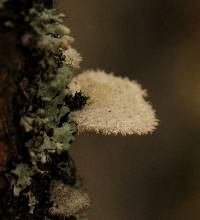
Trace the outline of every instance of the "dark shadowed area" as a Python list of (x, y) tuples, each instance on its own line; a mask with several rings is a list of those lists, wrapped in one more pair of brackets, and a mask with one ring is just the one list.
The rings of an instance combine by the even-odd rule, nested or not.
[(106, 137), (89, 134), (80, 135), (72, 149), (80, 174), (85, 179), (85, 184), (93, 198), (93, 206), (89, 213), (89, 219), (96, 220), (200, 220), (200, 214), (200, 42), (200, 0), (167, 0), (163, 1), (157, 0), (67, 0), (57, 0), (57, 7), (67, 14), (66, 24), (71, 28), (76, 39), (75, 46), (83, 56), (82, 69), (99, 68), (135, 79), (149, 90), (149, 98), (153, 104), (161, 121), (158, 129), (154, 134), (145, 136), (115, 137)]

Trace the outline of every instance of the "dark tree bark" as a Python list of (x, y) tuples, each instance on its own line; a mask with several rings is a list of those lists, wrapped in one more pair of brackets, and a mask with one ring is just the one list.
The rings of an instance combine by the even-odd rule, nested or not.
[[(45, 112), (49, 106), (40, 92), (43, 85), (46, 85), (46, 91), (49, 91), (48, 83), (51, 85), (53, 79), (60, 75), (58, 69), (65, 65), (63, 59), (64, 54), (60, 47), (50, 43), (44, 47), (40, 46), (41, 41), (50, 36), (52, 41), (57, 41), (61, 39), (62, 35), (56, 31), (48, 32), (47, 25), (52, 25), (53, 29), (58, 25), (57, 17), (52, 10), (43, 10), (46, 8), (52, 8), (53, 4), (53, 0), (7, 0), (0, 9), (0, 198), (0, 219), (3, 220), (55, 220), (64, 219), (73, 220), (77, 218), (73, 216), (67, 218), (65, 213), (60, 212), (58, 217), (50, 212), (50, 210), (53, 204), (50, 198), (52, 197), (51, 184), (53, 180), (69, 186), (71, 191), (75, 190), (77, 196), (77, 190), (75, 186), (77, 182), (76, 170), (75, 165), (67, 150), (69, 145), (73, 142), (76, 131), (76, 127), (68, 117), (69, 112), (62, 113), (63, 115), (60, 119), (55, 117), (56, 125), (51, 128), (44, 121), (55, 116), (50, 115), (44, 116), (41, 111)], [(74, 110), (79, 109), (85, 104), (85, 99), (82, 95), (66, 97), (67, 102), (62, 95), (64, 89), (61, 85), (56, 92), (56, 98), (61, 92), (61, 95), (63, 103), (59, 104), (54, 103), (55, 97), (50, 99), (51, 106), (54, 106), (55, 111), (61, 111), (61, 107), (74, 107)], [(54, 133), (54, 129), (60, 129), (65, 122), (69, 127), (66, 136), (71, 136), (65, 142), (66, 146), (64, 145), (63, 140), (59, 135), (53, 137)], [(54, 148), (47, 147), (43, 147), (45, 142), (44, 137), (49, 138)], [(77, 212), (88, 206), (81, 203), (78, 206)], [(57, 146), (60, 142), (65, 148), (59, 152)], [(49, 44), (55, 46), (54, 50), (49, 50)], [(29, 115), (33, 116), (29, 124), (25, 119), (30, 119)], [(71, 215), (77, 215), (73, 211)], [(54, 143), (53, 138), (57, 138)], [(81, 197), (82, 192), (78, 192)]]
[(18, 33), (5, 27), (4, 24), (6, 17), (12, 17), (12, 11), (7, 11), (2, 10), (0, 13), (0, 144), (1, 142), (0, 149), (0, 170), (3, 169), (6, 160), (11, 157), (11, 154), (15, 151), (14, 146), (15, 146), (13, 138), (15, 130), (12, 123), (13, 115), (13, 110), (12, 104), (13, 96), (15, 89), (15, 83), (13, 80), (13, 75), (18, 75), (22, 69), (24, 62), (24, 58), (18, 46), (19, 41), (18, 37)]
[[(20, 45), (20, 38), (23, 33), (22, 31), (27, 31), (21, 29), (24, 29), (20, 27), (21, 23), (20, 11), (27, 10), (35, 3), (40, 3), (49, 8), (53, 8), (53, 0), (10, 0), (7, 4), (6, 2), (4, 8), (0, 9), (0, 172), (5, 165), (6, 161), (11, 157), (13, 153), (16, 153), (14, 136), (16, 131), (12, 123), (14, 110), (12, 105), (14, 90), (15, 92), (15, 83), (13, 80), (13, 76), (18, 77), (23, 69), (25, 57), (21, 50)], [(13, 22), (17, 22), (17, 27), (11, 28)], [(10, 26), (8, 22), (11, 22)]]

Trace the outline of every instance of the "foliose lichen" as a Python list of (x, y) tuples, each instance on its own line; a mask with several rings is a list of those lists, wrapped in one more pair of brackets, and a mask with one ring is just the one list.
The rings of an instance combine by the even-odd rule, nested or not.
[[(86, 102), (87, 98), (80, 94), (72, 95), (68, 87), (68, 85), (72, 78), (74, 69), (79, 67), (81, 59), (79, 54), (75, 52), (71, 45), (74, 39), (71, 35), (71, 31), (63, 23), (64, 15), (58, 13), (53, 9), (46, 9), (42, 4), (34, 4), (34, 2), (19, 1), (18, 2), (23, 9), (19, 15), (10, 16), (4, 23), (6, 29), (14, 29), (19, 35), (19, 47), (24, 55), (23, 71), (18, 76), (13, 76), (16, 81), (16, 90), (13, 101), (13, 107), (15, 110), (13, 121), (17, 131), (17, 156), (9, 163), (11, 164), (5, 172), (5, 176), (10, 184), (9, 189), (2, 204), (8, 208), (4, 214), (7, 220), (14, 219), (57, 219), (57, 217), (49, 216), (49, 210), (53, 204), (49, 199), (51, 194), (50, 189), (51, 181), (57, 180), (72, 187), (76, 184), (76, 171), (73, 161), (69, 155), (68, 151), (75, 138), (77, 130), (76, 124), (68, 117), (69, 113), (82, 107)], [(12, 8), (13, 0), (8, 0), (8, 7)], [(0, 6), (4, 5), (2, 0)], [(13, 208), (9, 210), (8, 206)]]

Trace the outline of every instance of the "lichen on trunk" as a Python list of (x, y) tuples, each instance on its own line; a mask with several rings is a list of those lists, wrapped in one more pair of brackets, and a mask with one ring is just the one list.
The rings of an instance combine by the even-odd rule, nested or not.
[(1, 161), (0, 166), (1, 171), (0, 178), (0, 192), (1, 196), (0, 207), (0, 219), (4, 220), (25, 219), (29, 220), (36, 219), (40, 220), (55, 219), (75, 219), (80, 214), (78, 210), (70, 215), (69, 211), (65, 217), (65, 213), (53, 214), (49, 211), (53, 205), (51, 190), (51, 185), (52, 181), (57, 181), (69, 186), (71, 190), (77, 191), (77, 186), (78, 180), (73, 159), (70, 156), (68, 151), (75, 138), (76, 132), (76, 124), (67, 117), (72, 109), (80, 108), (84, 105), (87, 99), (80, 94), (73, 96), (70, 92), (67, 86), (71, 79), (75, 67), (66, 61), (66, 56), (65, 51), (69, 49), (74, 39), (71, 37), (69, 29), (63, 25), (63, 14), (58, 14), (55, 10), (51, 9), (52, 5), (52, 0), (41, 1), (37, 0), (28, 1), (24, 0), (0, 0), (0, 47), (0, 157)]

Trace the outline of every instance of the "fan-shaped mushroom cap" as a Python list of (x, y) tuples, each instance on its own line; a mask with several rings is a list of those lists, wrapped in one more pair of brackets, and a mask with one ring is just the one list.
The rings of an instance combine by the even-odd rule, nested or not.
[(94, 131), (97, 133), (101, 133), (106, 135), (111, 134), (118, 135), (116, 134), (128, 135), (137, 134), (139, 135), (148, 133), (154, 131), (154, 130), (158, 124), (158, 120), (156, 118), (155, 113), (150, 103), (145, 100), (147, 93), (145, 89), (144, 91), (138, 83), (127, 78), (118, 77), (111, 74), (107, 74), (103, 71), (86, 71), (73, 78), (69, 86), (70, 90), (74, 93), (80, 91), (85, 95), (89, 97), (87, 103), (82, 110), (76, 111), (71, 113), (70, 116), (77, 124), (79, 132), (88, 131)]

